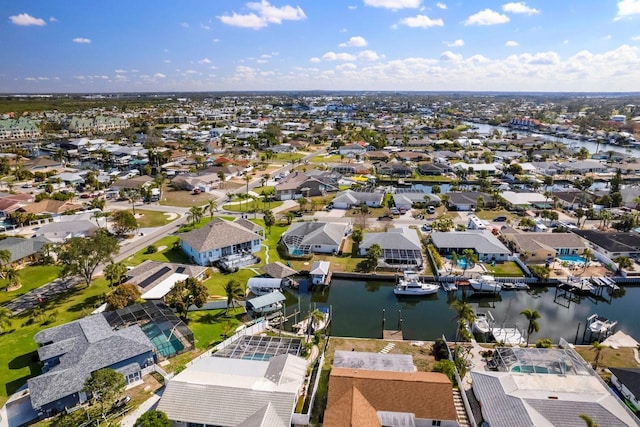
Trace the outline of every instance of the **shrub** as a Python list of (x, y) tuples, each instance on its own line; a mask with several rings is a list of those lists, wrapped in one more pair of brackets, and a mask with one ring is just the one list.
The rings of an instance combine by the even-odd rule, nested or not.
[(440, 360), (435, 362), (433, 368), (433, 372), (438, 372), (446, 374), (450, 381), (453, 383), (454, 381), (455, 363), (449, 360)]
[(149, 245), (146, 249), (144, 253), (147, 254), (152, 254), (157, 252), (157, 247), (154, 245)]
[(545, 266), (535, 265), (529, 265), (528, 267), (532, 275), (537, 278), (544, 280), (548, 280), (550, 273), (550, 268)]
[(434, 345), (432, 349), (432, 354), (436, 360), (441, 360), (448, 359), (449, 355), (448, 349), (446, 344), (442, 338), (437, 338), (434, 343)]
[(537, 348), (550, 348), (552, 347), (552, 343), (551, 339), (547, 338), (541, 338), (536, 341), (535, 346)]

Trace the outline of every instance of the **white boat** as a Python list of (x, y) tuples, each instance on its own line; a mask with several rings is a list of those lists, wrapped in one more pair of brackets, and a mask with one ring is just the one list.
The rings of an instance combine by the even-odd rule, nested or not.
[(606, 318), (593, 314), (587, 318), (587, 326), (589, 330), (593, 334), (602, 335), (607, 336), (612, 333), (613, 328), (617, 323), (617, 321), (612, 322)]
[(418, 274), (414, 272), (407, 272), (404, 273), (404, 277), (400, 279), (398, 283), (394, 288), (393, 292), (397, 295), (403, 295), (407, 296), (412, 295), (418, 296), (423, 295), (428, 295), (436, 293), (440, 287), (438, 284), (432, 283), (426, 283), (421, 281)]
[(501, 284), (503, 290), (528, 290), (531, 288), (526, 283), (522, 282), (516, 282), (514, 283), (506, 282)]
[(277, 303), (270, 304), (262, 307), (256, 308), (253, 309), (254, 313), (261, 314), (265, 314), (270, 313), (281, 310), (283, 306), (281, 302), (275, 302)]
[[(329, 310), (324, 308), (319, 308), (318, 311), (324, 315), (322, 319), (312, 324), (313, 332), (320, 331), (326, 328), (329, 322)], [(311, 317), (308, 317), (293, 325), (293, 329), (297, 329), (297, 335), (304, 335), (308, 333), (311, 321)]]
[(486, 313), (476, 313), (474, 321), (472, 327), (474, 332), (482, 334), (488, 334), (491, 330), (491, 325), (490, 323), (493, 319), (490, 313), (484, 314)]
[(483, 275), (476, 279), (470, 279), (469, 284), (473, 291), (480, 293), (499, 293), (502, 289), (502, 285), (496, 281), (494, 277), (490, 275)]

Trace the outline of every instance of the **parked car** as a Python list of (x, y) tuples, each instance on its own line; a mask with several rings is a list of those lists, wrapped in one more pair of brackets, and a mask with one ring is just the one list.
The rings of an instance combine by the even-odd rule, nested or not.
[(424, 224), (421, 226), (421, 230), (425, 232), (433, 231), (432, 230), (432, 228), (430, 224)]
[(303, 212), (301, 211), (294, 211), (294, 217), (297, 217), (298, 218), (303, 216)]
[(506, 216), (498, 216), (493, 219), (494, 222), (506, 222), (507, 218)]
[(428, 206), (427, 209), (427, 213), (430, 214), (435, 214), (436, 212), (436, 208), (433, 206)]
[(378, 218), (379, 221), (388, 221), (393, 220), (393, 216), (389, 214), (385, 214), (379, 217)]
[(389, 209), (391, 210), (390, 211), (392, 215), (400, 215), (400, 212), (398, 208), (393, 207)]

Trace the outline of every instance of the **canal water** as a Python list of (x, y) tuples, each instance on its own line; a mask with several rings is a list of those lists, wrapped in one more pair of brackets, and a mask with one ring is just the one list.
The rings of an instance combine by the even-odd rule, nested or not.
[(497, 326), (527, 328), (527, 322), (521, 312), (526, 309), (537, 310), (542, 317), (538, 320), (540, 331), (532, 336), (531, 342), (544, 337), (550, 338), (556, 344), (561, 336), (573, 344), (577, 332), (578, 338), (577, 343), (581, 344), (587, 317), (594, 313), (618, 322), (616, 330), (622, 330), (640, 341), (640, 324), (637, 320), (637, 302), (640, 297), (640, 287), (628, 287), (611, 296), (605, 291), (600, 299), (581, 297), (576, 303), (556, 296), (556, 288), (536, 288), (529, 291), (504, 291), (496, 296), (478, 296), (469, 291), (450, 294), (440, 291), (435, 295), (423, 297), (398, 297), (393, 294), (393, 286), (391, 282), (343, 280), (334, 278), (329, 288), (316, 290), (313, 294), (300, 294), (300, 303), (294, 302), (286, 308), (288, 314), (299, 307), (304, 312), (317, 306), (331, 306), (332, 314), (331, 335), (368, 338), (381, 338), (384, 315), (385, 329), (396, 330), (401, 329), (406, 340), (433, 340), (444, 335), (454, 340), (456, 328), (455, 311), (449, 307), (457, 298), (469, 302), (476, 312), (491, 312)]

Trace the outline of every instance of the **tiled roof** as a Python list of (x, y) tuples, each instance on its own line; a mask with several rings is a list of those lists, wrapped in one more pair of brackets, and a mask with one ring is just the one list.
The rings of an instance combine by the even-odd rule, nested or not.
[(247, 229), (241, 225), (218, 218), (214, 218), (202, 227), (180, 235), (181, 240), (186, 243), (198, 252), (202, 252), (215, 249), (262, 239), (262, 237), (256, 233)]
[(373, 418), (374, 410), (415, 414), (416, 418), (444, 420), (458, 420), (453, 400), (453, 394), (451, 382), (444, 374), (432, 372), (399, 372), (364, 370), (334, 367), (330, 374), (327, 405), (324, 418), (325, 427), (380, 425), (379, 420)]
[(282, 238), (287, 244), (292, 238), (299, 237), (300, 243), (297, 245), (340, 245), (345, 235), (348, 225), (339, 223), (307, 222), (293, 223), (286, 232), (282, 234)]

